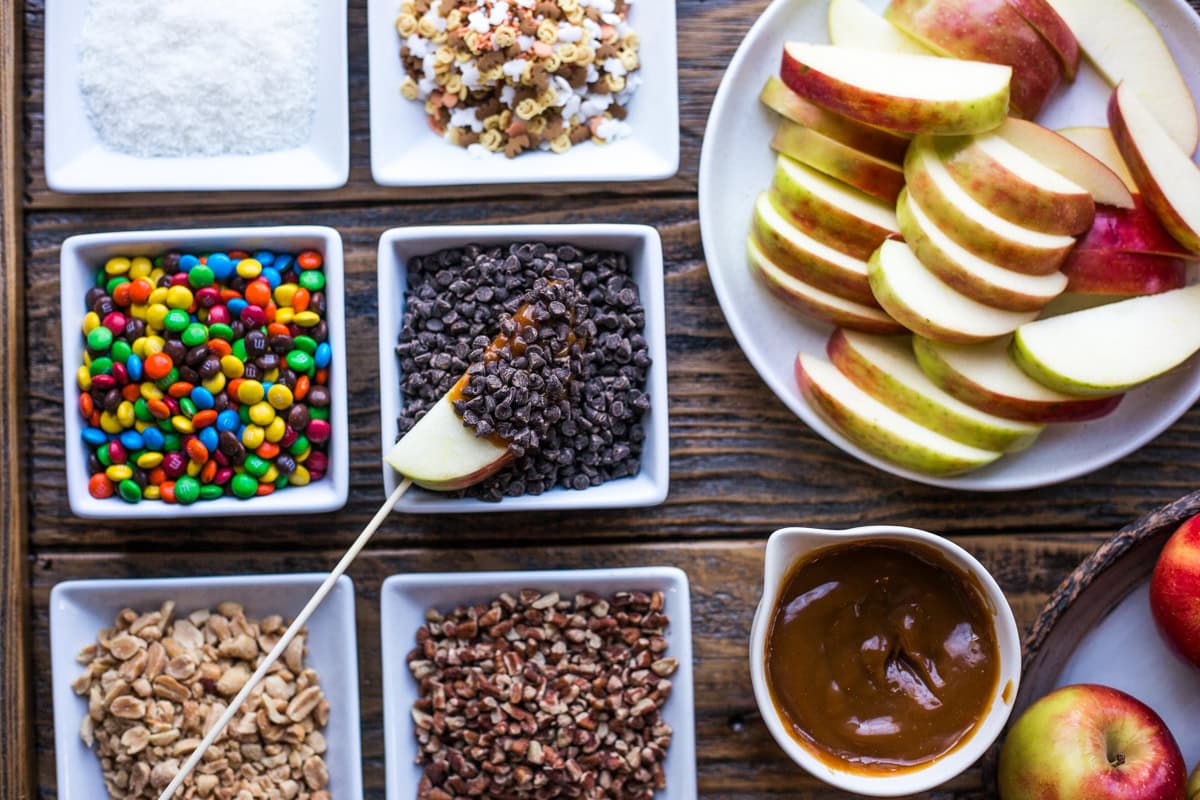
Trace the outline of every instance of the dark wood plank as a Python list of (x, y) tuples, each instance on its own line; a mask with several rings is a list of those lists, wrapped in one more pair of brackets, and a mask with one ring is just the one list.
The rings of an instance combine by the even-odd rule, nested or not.
[[(787, 760), (768, 734), (757, 713), (749, 677), (747, 651), (750, 626), (761, 585), (762, 543), (719, 541), (701, 544), (529, 548), (449, 551), (369, 549), (350, 570), (357, 592), (358, 639), (365, 780), (371, 800), (384, 797), (379, 611), (379, 587), (387, 576), (400, 572), (465, 571), (493, 569), (579, 568), (636, 565), (675, 565), (685, 570), (690, 578), (694, 632), (696, 727), (700, 789), (705, 798), (752, 800), (779, 797), (825, 800), (848, 796), (825, 787)], [(241, 553), (208, 555), (198, 559), (179, 559), (176, 554), (159, 552), (40, 555), (34, 565), (35, 670), (38, 707), (50, 707), (47, 596), (54, 583), (67, 579), (322, 570), (333, 564), (340, 552), (311, 549), (302, 554)], [(1101, 535), (1028, 534), (1008, 537), (974, 536), (955, 538), (991, 569), (1006, 592), (1023, 627), (1031, 623), (1043, 601), (1065, 573), (1105, 538)], [(36, 746), (41, 795), (53, 796), (53, 733), (48, 721), (38, 727)], [(939, 791), (938, 797), (964, 800), (992, 795), (978, 766)], [(409, 637), (413, 631), (389, 631), (392, 636)]]

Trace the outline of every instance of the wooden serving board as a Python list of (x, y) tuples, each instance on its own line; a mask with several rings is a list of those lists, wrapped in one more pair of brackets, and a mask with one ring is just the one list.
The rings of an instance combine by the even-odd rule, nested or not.
[[(42, 169), (43, 0), (6, 0), (0, 6), (0, 448), (0, 741), (0, 800), (55, 797), (47, 624), (49, 588), (62, 579), (319, 570), (329, 567), (382, 501), (375, 339), (375, 250), (380, 233), (392, 226), (465, 222), (630, 221), (657, 225), (665, 243), (672, 470), (670, 497), (661, 508), (564, 514), (490, 515), (485, 519), (392, 516), (356, 567), (366, 783), (371, 800), (383, 798), (379, 665), (378, 592), (383, 578), (396, 572), (674, 563), (689, 572), (694, 600), (700, 789), (705, 799), (830, 798), (842, 796), (801, 773), (775, 746), (755, 713), (746, 660), (748, 630), (759, 587), (762, 544), (773, 529), (794, 523), (839, 528), (874, 522), (906, 524), (946, 533), (975, 552), (999, 579), (1024, 626), (1032, 622), (1049, 593), (1086, 555), (1128, 521), (1193, 489), (1200, 470), (1200, 412), (1193, 410), (1156, 441), (1117, 464), (1068, 484), (1015, 494), (969, 495), (908, 483), (853, 461), (807, 429), (762, 384), (730, 336), (711, 290), (700, 245), (695, 189), (700, 143), (712, 98), (728, 60), (767, 0), (678, 0), (682, 163), (678, 177), (648, 184), (397, 190), (374, 186), (369, 175), (365, 0), (350, 0), (351, 179), (347, 187), (329, 192), (66, 196), (48, 191)], [(346, 241), (347, 336), (365, 344), (350, 354), (351, 499), (339, 514), (269, 520), (250, 518), (173, 524), (86, 522), (72, 517), (65, 504), (58, 303), (58, 250), (64, 237), (87, 231), (314, 222), (335, 226)], [(937, 792), (938, 798), (981, 798), (993, 795), (978, 767)]]

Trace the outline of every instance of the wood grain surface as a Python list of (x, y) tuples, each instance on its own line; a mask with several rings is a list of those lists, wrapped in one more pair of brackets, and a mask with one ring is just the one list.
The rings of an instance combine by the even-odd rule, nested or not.
[[(1023, 626), (1032, 622), (1050, 593), (1084, 557), (1132, 518), (1194, 490), (1200, 467), (1200, 410), (1194, 409), (1152, 443), (1111, 467), (1062, 485), (1018, 493), (971, 495), (917, 485), (876, 471), (845, 455), (804, 426), (764, 386), (730, 335), (712, 291), (700, 243), (695, 191), (703, 125), (726, 63), (767, 0), (678, 0), (682, 161), (677, 177), (656, 183), (402, 190), (374, 186), (369, 174), (365, 0), (351, 0), (349, 9), (351, 176), (348, 186), (328, 192), (119, 195), (62, 195), (47, 190), (42, 161), (44, 0), (5, 0), (0, 5), (0, 176), (3, 180), (0, 331), (5, 335), (0, 393), (1, 577), (7, 582), (0, 605), (0, 798), (56, 798), (48, 655), (48, 599), (51, 586), (64, 579), (274, 572), (327, 569), (383, 500), (380, 459), (375, 252), (380, 233), (393, 226), (466, 222), (647, 222), (658, 226), (665, 246), (672, 492), (663, 507), (627, 511), (415, 517), (393, 514), (351, 574), (357, 585), (365, 779), (371, 800), (383, 798), (378, 593), (383, 578), (400, 571), (666, 564), (682, 566), (691, 578), (696, 642), (698, 765), (702, 795), (717, 800), (783, 798), (829, 800), (842, 795), (812, 780), (783, 757), (756, 716), (744, 652), (760, 582), (762, 541), (772, 529), (794, 523), (841, 528), (873, 522), (908, 524), (948, 534), (980, 556), (1005, 589)], [(294, 223), (332, 225), (345, 239), (348, 337), (359, 343), (348, 355), (351, 432), (351, 498), (343, 512), (312, 517), (119, 524), (76, 520), (66, 508), (58, 274), (59, 244), (72, 234), (136, 229)], [(959, 800), (994, 796), (979, 767), (930, 796)]]

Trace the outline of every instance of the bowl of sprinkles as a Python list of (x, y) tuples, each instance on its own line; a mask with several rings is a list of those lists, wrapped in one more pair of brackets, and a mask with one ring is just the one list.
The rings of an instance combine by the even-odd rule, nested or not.
[(679, 166), (674, 4), (635, 2), (631, 0), (370, 0), (372, 168), (376, 181), (386, 185), (421, 185), (582, 180), (641, 180), (670, 177)]
[(348, 492), (348, 472), (341, 241), (331, 228), (292, 228), (102, 234), (71, 237), (62, 249), (62, 315), (68, 492), (73, 512), (82, 517), (148, 517), (332, 511), (344, 505)]

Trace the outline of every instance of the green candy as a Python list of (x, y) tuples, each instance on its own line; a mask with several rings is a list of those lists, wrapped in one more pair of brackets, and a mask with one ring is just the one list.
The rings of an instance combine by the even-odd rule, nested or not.
[(141, 421), (149, 422), (154, 419), (148, 408), (148, 404), (145, 398), (139, 397), (134, 403), (134, 408), (135, 418)]
[(143, 497), (141, 488), (136, 482), (131, 479), (124, 479), (118, 485), (118, 492), (120, 497), (128, 503), (138, 503)]
[(125, 364), (132, 353), (132, 349), (128, 342), (122, 339), (118, 339), (113, 342), (110, 352), (110, 356), (117, 362)]
[(276, 489), (282, 489), (288, 485), (289, 476), (285, 475), (280, 475), (274, 482)]
[(204, 288), (212, 285), (215, 281), (215, 275), (212, 269), (203, 264), (199, 264), (191, 268), (188, 274), (188, 282), (194, 288)]
[(181, 336), (181, 341), (190, 348), (204, 343), (208, 338), (208, 330), (202, 323), (195, 322), (187, 325), (183, 330)]
[(198, 410), (194, 402), (188, 397), (184, 397), (179, 399), (180, 408), (184, 415), (189, 418), (194, 417)]
[(322, 270), (306, 270), (301, 272), (298, 278), (298, 282), (300, 286), (311, 292), (320, 291), (325, 287), (326, 280)]
[(252, 424), (252, 421), (249, 414), (249, 406), (245, 404), (239, 405), (238, 411), (239, 417), (243, 424), (247, 425)]
[(101, 288), (105, 287), (109, 277), (105, 271), (102, 268), (96, 275), (94, 281), (94, 285)]
[(302, 350), (297, 349), (292, 351), (287, 354), (286, 359), (288, 366), (297, 372), (308, 372), (314, 368), (314, 360), (310, 355)]
[(327, 407), (309, 407), (309, 414), (311, 419), (316, 419), (328, 421), (330, 414), (330, 409)]
[(174, 427), (169, 419), (166, 419), (157, 421), (156, 426), (165, 434), (174, 433)]
[(181, 437), (172, 430), (171, 432), (164, 433), (164, 439), (163, 452), (173, 452), (181, 450)]
[(252, 475), (257, 478), (262, 476), (270, 469), (270, 464), (264, 459), (256, 455), (252, 454), (246, 457), (243, 465), (247, 473)]
[(88, 333), (86, 338), (88, 348), (94, 352), (107, 352), (113, 344), (114, 337), (112, 331), (102, 325), (95, 328)]
[(231, 487), (235, 496), (242, 499), (253, 497), (256, 493), (258, 485), (258, 481), (253, 477), (245, 473), (240, 473), (234, 475), (231, 481)]
[[(104, 285), (106, 290), (109, 295), (113, 293), (116, 287), (124, 283), (129, 283), (129, 278), (122, 276), (112, 276)], [(140, 498), (140, 489), (139, 491), (139, 500)]]
[(189, 326), (190, 322), (190, 317), (187, 312), (181, 309), (173, 309), (166, 314), (163, 324), (167, 331), (180, 332)]
[(313, 338), (303, 335), (299, 335), (294, 338), (295, 347), (300, 350), (309, 355), (313, 355), (317, 348), (318, 344)]
[(232, 354), (239, 360), (244, 362), (247, 361), (247, 355), (246, 353), (244, 339), (238, 339), (232, 343)]
[(223, 323), (216, 323), (208, 326), (208, 335), (214, 339), (219, 339), (230, 342), (233, 338), (233, 330), (230, 326)]
[(222, 487), (214, 484), (201, 485), (199, 492), (201, 500), (211, 500), (219, 498), (224, 495), (224, 491)]
[(302, 454), (310, 447), (310, 443), (306, 436), (300, 434), (288, 449), (291, 455), (297, 456)]
[(168, 389), (171, 385), (179, 380), (179, 373), (178, 368), (172, 367), (169, 373), (163, 378), (155, 382), (156, 386), (164, 391)]
[(103, 446), (94, 451), (94, 453), (101, 464), (106, 467), (112, 464), (111, 458), (109, 454), (109, 449), (107, 446)]
[(188, 505), (195, 502), (200, 497), (201, 487), (199, 482), (194, 478), (185, 474), (176, 480), (174, 489), (176, 498), (181, 504)]
[(107, 357), (101, 357), (93, 360), (89, 366), (89, 373), (94, 377), (98, 375), (110, 373), (113, 363), (112, 359)]

